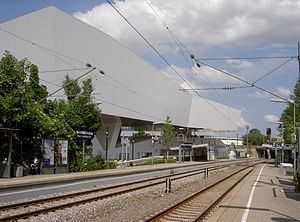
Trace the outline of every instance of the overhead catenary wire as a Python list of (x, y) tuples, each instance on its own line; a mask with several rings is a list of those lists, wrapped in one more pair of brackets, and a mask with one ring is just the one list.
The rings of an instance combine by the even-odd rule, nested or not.
[[(79, 63), (82, 64), (86, 65), (89, 63), (84, 63), (84, 62), (74, 58), (66, 55), (60, 52), (50, 49), (39, 44), (34, 43), (34, 42), (20, 36), (8, 31), (1, 28), (0, 29), (0, 30), (30, 44), (35, 47), (39, 48), (43, 51), (53, 56), (57, 59), (63, 61), (64, 61), (60, 56), (64, 57)], [(134, 94), (138, 95), (155, 105), (164, 110), (166, 109), (162, 107), (141, 94), (132, 89), (121, 82), (117, 80), (108, 74), (104, 75), (111, 79), (115, 82), (119, 84), (126, 89)], [(73, 67), (72, 69), (56, 70), (50, 70), (42, 71), (42, 73), (51, 72), (55, 72), (55, 71), (59, 72), (64, 71), (72, 71), (90, 69), (90, 67), (84, 68), (76, 68), (73, 64), (67, 63), (69, 66)], [(42, 79), (40, 79), (40, 80), (56, 86), (61, 87), (55, 91), (42, 100), (40, 102), (52, 96), (63, 89), (64, 87), (60, 85), (58, 85)], [(74, 80), (75, 81), (83, 77), (92, 71), (89, 71), (85, 73)], [(102, 75), (102, 71), (97, 68), (98, 67), (93, 67), (93, 71), (97, 69)], [(180, 118), (185, 120), (186, 118), (180, 116), (175, 113), (173, 113), (174, 115), (179, 117)], [(171, 111), (165, 110), (169, 113)], [(53, 53), (49, 53), (50, 50)]]
[(115, 6), (108, 0), (106, 0), (113, 9), (128, 23), (141, 38), (156, 52), (159, 56), (174, 72), (186, 83), (191, 87), (190, 85), (177, 71), (166, 59), (149, 41), (144, 37), (140, 31), (135, 28), (135, 27)]
[(262, 60), (269, 59), (277, 59), (294, 58), (298, 58), (298, 56), (262, 56), (260, 57), (227, 57), (211, 58), (199, 58), (197, 59), (202, 61), (207, 60), (259, 60), (264, 59)]
[(191, 58), (195, 60), (197, 62), (203, 65), (207, 66), (224, 74), (236, 79), (249, 85), (259, 89), (267, 93), (283, 100), (289, 103), (290, 103), (290, 101), (283, 97), (278, 95), (275, 93), (261, 87), (257, 85), (239, 77), (227, 72), (213, 66), (203, 62), (199, 60), (192, 55), (191, 54)]
[[(108, 0), (106, 0), (113, 9), (127, 22), (142, 39), (152, 48), (167, 65), (183, 80), (191, 89), (192, 87), (189, 82), (186, 81), (177, 71), (164, 57), (147, 39), (143, 36), (141, 32), (140, 33), (127, 18)], [(231, 119), (227, 117), (224, 113), (219, 110), (210, 102), (206, 99), (202, 97), (201, 97), (198, 92), (197, 94), (202, 98), (214, 109), (226, 119), (231, 122), (238, 127), (239, 127), (239, 125), (231, 120)]]
[(96, 69), (96, 67), (91, 68), (88, 72), (87, 72), (81, 75), (75, 79), (69, 82), (69, 84), (65, 85), (64, 85), (55, 91), (48, 95), (46, 97), (39, 101), (39, 102), (43, 102), (42, 101), (47, 99), (47, 98), (52, 96), (63, 89), (67, 86), (69, 85), (74, 81), (76, 81), (81, 78), (85, 76)]
[(80, 71), (89, 69), (91, 68), (86, 67), (84, 68), (79, 68), (67, 69), (53, 70), (43, 70), (38, 72), (41, 73), (48, 73), (57, 72), (61, 72), (76, 71)]
[(251, 83), (253, 84), (257, 83), (259, 81), (269, 75), (274, 72), (280, 68), (294, 59), (295, 58), (291, 58), (289, 59), (272, 70), (264, 75), (253, 82)]
[[(0, 30), (1, 30), (22, 40), (34, 46), (39, 48), (50, 55), (62, 61), (64, 61), (63, 59), (56, 55), (59, 55), (65, 58), (67, 58), (71, 60), (77, 61), (77, 62), (82, 64), (86, 64), (86, 63), (74, 58), (67, 56), (62, 53), (56, 51), (52, 49), (50, 49), (41, 45), (28, 40), (15, 34), (0, 28)], [(227, 119), (236, 125), (233, 121), (224, 115), (225, 114), (221, 112), (208, 101), (204, 98), (203, 98), (206, 102), (212, 106), (213, 108)], [(167, 63), (182, 79), (185, 82), (191, 87), (189, 83), (181, 76), (167, 60), (163, 57), (162, 57)], [(46, 99), (50, 96), (54, 95), (54, 94), (63, 89), (63, 87), (62, 87), (50, 94), (44, 99)], [(79, 77), (77, 79), (81, 78), (86, 75), (92, 71), (96, 69), (95, 66), (94, 68), (86, 73), (85, 73)], [(77, 67), (72, 64), (67, 62), (64, 62), (68, 65), (74, 68), (76, 68)], [(156, 51), (159, 53), (157, 50)]]
[(150, 117), (152, 119), (157, 119), (155, 120), (163, 122), (166, 120), (157, 117), (155, 116), (150, 115), (145, 113), (140, 112), (136, 110), (131, 109), (127, 107), (116, 104), (102, 99), (94, 98), (97, 100), (101, 102), (106, 103), (110, 105), (115, 106), (122, 109), (129, 111), (145, 116)]
[[(54, 50), (41, 45), (35, 42), (29, 40), (21, 36), (11, 32), (2, 28), (0, 28), (0, 30), (10, 35), (14, 36), (14, 37), (22, 40), (30, 44), (39, 48), (50, 55), (56, 58), (57, 58), (57, 55), (54, 54), (57, 54), (64, 57), (64, 58), (68, 58), (68, 59), (76, 61), (84, 65), (86, 65), (87, 64), (79, 60), (63, 54)], [(74, 65), (68, 62), (61, 58), (58, 59), (60, 60), (66, 64), (74, 68), (77, 68)]]
[[(150, 3), (146, 0), (144, 0), (147, 4), (152, 10), (160, 22), (161, 22), (168, 32), (178, 47), (180, 52), (184, 58), (189, 67), (190, 64), (192, 68), (193, 67), (193, 63), (192, 65), (190, 58), (189, 60), (188, 58), (191, 54), (189, 50), (187, 48), (172, 31), (169, 27), (162, 19)], [(237, 118), (235, 114), (230, 108), (225, 101), (218, 92), (215, 92), (222, 102), (229, 107), (229, 111), (230, 111), (237, 121), (239, 121), (238, 116)], [(204, 77), (205, 76), (207, 81), (212, 88), (214, 88), (214, 86), (204, 73)], [(195, 92), (198, 96), (203, 98), (199, 93), (198, 91), (192, 91)], [(192, 73), (193, 78), (194, 78), (199, 81), (196, 77), (197, 76), (195, 72), (194, 75)], [(208, 102), (210, 106), (214, 106), (213, 105), (206, 100), (207, 104)], [(184, 49), (187, 53), (187, 55), (186, 55), (182, 49)], [(193, 72), (188, 68), (187, 70), (190, 72)], [(189, 88), (192, 88), (191, 85), (187, 84), (191, 87)]]
[[(186, 81), (177, 71), (164, 57), (147, 39), (143, 36), (141, 32), (139, 32), (123, 14), (108, 0), (106, 0), (113, 9), (127, 22), (142, 39), (152, 48), (167, 65), (183, 80), (191, 89), (192, 87), (189, 82)], [(218, 109), (210, 102), (206, 99), (202, 97), (197, 93), (200, 97), (212, 107), (220, 114), (229, 121), (233, 123), (235, 125), (239, 127), (239, 125), (238, 124), (234, 122), (229, 118), (222, 112)]]
[(246, 88), (250, 88), (254, 86), (229, 86), (227, 87), (222, 87), (206, 88), (201, 88), (185, 89), (181, 89), (179, 90), (186, 91), (194, 91), (209, 90), (228, 90), (237, 89)]

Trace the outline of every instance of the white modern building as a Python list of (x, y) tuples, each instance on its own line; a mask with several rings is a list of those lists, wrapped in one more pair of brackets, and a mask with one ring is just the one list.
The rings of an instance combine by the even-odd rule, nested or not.
[[(104, 127), (96, 136), (94, 140), (94, 154), (103, 153), (106, 147), (106, 133), (108, 129), (108, 150), (114, 149), (118, 140), (121, 126), (127, 126), (150, 125), (157, 122), (164, 122), (168, 115), (171, 119), (173, 124), (182, 127), (198, 129), (225, 130), (236, 130), (243, 121), (241, 117), (241, 111), (179, 90), (180, 86), (164, 74), (136, 55), (129, 49), (111, 37), (99, 30), (54, 7), (49, 7), (0, 24), (0, 51), (2, 55), (6, 49), (19, 59), (26, 58), (31, 62), (39, 67), (41, 83), (47, 85), (50, 95), (54, 93), (51, 98), (63, 98), (63, 90), (53, 93), (61, 88), (63, 79), (67, 73), (73, 78), (84, 76), (80, 79), (91, 77), (95, 88), (94, 99), (101, 109), (103, 114)], [(86, 64), (89, 64), (96, 69), (88, 68)], [(104, 71), (104, 75), (100, 73), (100, 69)]]

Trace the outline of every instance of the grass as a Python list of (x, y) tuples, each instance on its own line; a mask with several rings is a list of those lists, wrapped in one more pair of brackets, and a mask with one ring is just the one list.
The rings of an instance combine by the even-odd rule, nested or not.
[(229, 159), (229, 157), (227, 156), (220, 156), (216, 157), (216, 159)]
[[(157, 164), (172, 163), (176, 163), (176, 159), (170, 158), (168, 159), (161, 159), (155, 160), (154, 159), (153, 164)], [(152, 165), (152, 161), (149, 161), (145, 162), (136, 164), (136, 166), (151, 165)]]

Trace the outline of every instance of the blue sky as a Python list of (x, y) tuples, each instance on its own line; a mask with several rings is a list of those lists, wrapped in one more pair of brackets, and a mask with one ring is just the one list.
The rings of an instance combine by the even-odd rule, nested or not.
[[(298, 0), (251, 1), (229, 0), (188, 0), (184, 1), (170, 0), (126, 0), (113, 2), (116, 6), (172, 65), (189, 83), (194, 88), (212, 88), (216, 87), (245, 86), (245, 84), (205, 66), (198, 68), (192, 63), (187, 53), (177, 45), (165, 26), (166, 25), (185, 46), (189, 52), (200, 58), (231, 57), (231, 58), (252, 57), (297, 56), (298, 51), (297, 44), (300, 39), (300, 27), (297, 23), (300, 19), (300, 4)], [(175, 80), (184, 88), (188, 87), (162, 60), (105, 1), (62, 0), (0, 0), (0, 23), (7, 21), (45, 7), (52, 5), (90, 24), (112, 36), (158, 69)], [(202, 97), (242, 110), (245, 121), (253, 128), (257, 128), (264, 133), (267, 127), (271, 127), (276, 137), (276, 124), (268, 122), (279, 118), (286, 104), (270, 103), (271, 96), (253, 87), (244, 89), (224, 90), (203, 90), (199, 91)], [(255, 81), (289, 59), (285, 59), (241, 60), (214, 61), (206, 60), (204, 62), (251, 82)], [(294, 59), (256, 83), (256, 84), (285, 98), (289, 97), (299, 76), (298, 69), (298, 61)], [(239, 135), (246, 134), (246, 127), (242, 126), (238, 131)], [(236, 136), (236, 132), (228, 136)]]

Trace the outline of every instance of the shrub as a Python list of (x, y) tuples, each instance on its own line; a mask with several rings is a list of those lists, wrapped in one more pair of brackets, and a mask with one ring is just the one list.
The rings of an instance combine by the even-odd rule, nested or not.
[[(168, 163), (176, 163), (176, 159), (172, 158), (168, 158), (170, 159), (161, 159), (155, 160), (154, 159), (153, 164), (162, 164), (167, 162)], [(152, 161), (149, 161), (145, 162), (136, 164), (136, 166), (151, 165), (152, 163)]]
[(89, 171), (105, 169), (112, 169), (117, 167), (117, 164), (114, 162), (105, 162), (105, 160), (100, 156), (96, 156), (98, 157), (91, 158), (85, 166), (85, 171)]
[(227, 156), (220, 156), (216, 157), (216, 159), (229, 159), (229, 157)]

